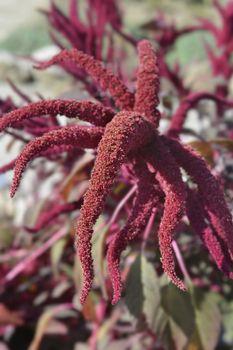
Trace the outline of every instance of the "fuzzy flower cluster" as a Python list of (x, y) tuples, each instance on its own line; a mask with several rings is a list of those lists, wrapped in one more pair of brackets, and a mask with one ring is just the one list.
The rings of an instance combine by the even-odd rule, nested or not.
[[(82, 206), (79, 201), (72, 204), (76, 208), (81, 207), (77, 224), (75, 245), (79, 255), (82, 267), (84, 280), (80, 302), (84, 302), (91, 288), (94, 275), (91, 242), (94, 224), (104, 208), (106, 199), (123, 167), (130, 170), (133, 174), (137, 188), (130, 214), (124, 227), (114, 235), (108, 246), (107, 257), (109, 272), (113, 288), (113, 303), (117, 302), (121, 295), (122, 285), (119, 265), (122, 252), (144, 230), (153, 210), (161, 201), (161, 194), (164, 198), (163, 211), (158, 231), (158, 237), (163, 269), (175, 285), (184, 290), (186, 286), (177, 274), (175, 260), (173, 255), (172, 242), (174, 234), (186, 214), (191, 225), (200, 237), (220, 269), (229, 277), (233, 277), (233, 266), (232, 262), (233, 252), (233, 222), (218, 181), (211, 173), (205, 161), (190, 147), (170, 136), (161, 135), (158, 130), (161, 115), (158, 109), (160, 78), (158, 56), (149, 41), (143, 40), (137, 44), (139, 64), (136, 81), (135, 92), (131, 92), (120, 78), (104, 67), (101, 62), (77, 49), (64, 50), (47, 62), (40, 64), (38, 68), (43, 69), (55, 64), (72, 63), (89, 74), (102, 90), (108, 92), (115, 104), (115, 109), (90, 101), (62, 100), (51, 100), (35, 102), (4, 115), (0, 120), (0, 131), (15, 127), (34, 118), (46, 115), (54, 116), (63, 115), (89, 122), (90, 126), (72, 125), (61, 127), (54, 127), (28, 143), (11, 166), (15, 168), (11, 192), (12, 197), (17, 190), (24, 172), (29, 162), (39, 156), (74, 149), (96, 149), (97, 153), (88, 189), (84, 196)], [(194, 190), (182, 178), (181, 169), (185, 171), (196, 185)], [(64, 207), (62, 212), (69, 212), (70, 208)], [(46, 216), (45, 221), (51, 219)]]

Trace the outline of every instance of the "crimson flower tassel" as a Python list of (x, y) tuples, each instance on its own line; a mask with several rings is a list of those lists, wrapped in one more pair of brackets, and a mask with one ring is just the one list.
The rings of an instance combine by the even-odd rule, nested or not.
[(222, 239), (228, 248), (231, 256), (233, 259), (233, 240), (232, 238), (233, 226), (231, 214), (226, 204), (222, 190), (216, 178), (211, 174), (205, 161), (190, 147), (182, 145), (177, 141), (173, 140), (164, 139), (170, 150), (173, 156), (181, 167), (186, 171), (197, 184), (201, 197), (202, 202), (207, 211), (211, 221), (212, 225), (221, 239)]
[(163, 144), (159, 137), (154, 140), (153, 146), (156, 151), (155, 156), (150, 150), (150, 152), (146, 159), (148, 165), (155, 173), (156, 178), (161, 188), (165, 195), (165, 199), (164, 210), (159, 229), (158, 234), (161, 256), (161, 258), (164, 270), (171, 279), (173, 283), (183, 290), (187, 289), (186, 288), (182, 280), (179, 279), (175, 271), (175, 264), (173, 255), (172, 242), (174, 232), (180, 223), (185, 211), (186, 190), (181, 175), (178, 164), (177, 164), (169, 150)]
[(138, 177), (138, 186), (135, 200), (134, 201), (132, 210), (128, 219), (124, 227), (115, 236), (109, 245), (107, 255), (109, 273), (113, 288), (113, 294), (112, 303), (115, 304), (119, 301), (121, 295), (122, 287), (120, 269), (119, 267), (121, 255), (124, 249), (142, 233), (145, 228), (154, 207), (158, 205), (161, 196), (154, 184), (154, 175), (149, 172), (145, 164), (136, 163), (135, 171)]
[(46, 62), (42, 63), (37, 66), (37, 69), (44, 69), (56, 64), (59, 64), (63, 62), (73, 62), (79, 67), (85, 70), (100, 86), (104, 91), (109, 91), (109, 92), (115, 101), (117, 107), (126, 110), (132, 110), (134, 103), (134, 95), (130, 92), (122, 81), (115, 75), (111, 71), (104, 68), (101, 62), (96, 60), (92, 57), (80, 51), (75, 49), (69, 50), (64, 50), (60, 53), (56, 55), (50, 60)]
[(137, 113), (133, 112), (119, 112), (106, 127), (104, 135), (99, 144), (97, 151), (97, 155), (91, 178), (89, 188), (84, 197), (84, 203), (80, 211), (80, 217), (77, 226), (77, 237), (76, 246), (79, 252), (81, 264), (83, 268), (84, 282), (82, 292), (80, 298), (81, 302), (84, 302), (91, 287), (93, 276), (93, 265), (91, 251), (91, 239), (94, 225), (103, 208), (106, 197), (111, 189), (121, 165), (127, 160), (127, 155), (134, 149), (138, 149), (144, 144), (148, 142), (153, 135), (153, 126)]
[(4, 130), (8, 127), (14, 126), (14, 124), (37, 117), (40, 117), (44, 115), (51, 115), (55, 116), (59, 114), (64, 115), (69, 118), (78, 118), (84, 121), (86, 121), (98, 126), (104, 126), (113, 118), (114, 114), (113, 110), (100, 104), (89, 101), (63, 100), (58, 99), (56, 100), (39, 101), (27, 105), (19, 109), (17, 109), (7, 114), (2, 118), (0, 120), (0, 132)]
[[(100, 85), (102, 89), (108, 91), (121, 111), (115, 114), (111, 109), (107, 109), (100, 104), (84, 101), (79, 102), (71, 101), (42, 101), (40, 105), (31, 104), (7, 115), (0, 119), (0, 130), (36, 116), (63, 114), (71, 118), (76, 117), (91, 122), (94, 126), (70, 126), (50, 131), (28, 143), (16, 160), (14, 177), (11, 192), (12, 196), (17, 189), (23, 172), (29, 161), (42, 154), (49, 154), (54, 147), (68, 147), (68, 152), (72, 147), (97, 149), (97, 154), (88, 189), (84, 197), (77, 226), (75, 244), (79, 254), (84, 278), (80, 299), (83, 304), (91, 287), (94, 275), (91, 248), (91, 241), (94, 225), (104, 207), (106, 199), (122, 167), (131, 171), (138, 186), (137, 195), (131, 209), (130, 217), (124, 228), (114, 236), (108, 248), (107, 256), (109, 269), (114, 291), (113, 302), (118, 302), (122, 289), (119, 266), (121, 252), (125, 249), (126, 245), (139, 235), (152, 211), (156, 206), (162, 193), (165, 198), (163, 205), (163, 212), (158, 233), (159, 244), (163, 268), (174, 284), (184, 290), (186, 285), (177, 274), (172, 247), (172, 241), (184, 214), (188, 213), (191, 223), (201, 236), (205, 244), (219, 267), (232, 277), (231, 269), (233, 257), (233, 242), (232, 238), (233, 226), (232, 218), (225, 201), (224, 196), (218, 182), (211, 173), (205, 161), (189, 147), (169, 137), (160, 135), (157, 129), (161, 117), (157, 108), (159, 101), (159, 79), (158, 58), (150, 43), (144, 40), (138, 44), (139, 64), (135, 94), (131, 93), (122, 81), (110, 71), (104, 68), (100, 62), (78, 50), (65, 50), (40, 67), (43, 68), (66, 61), (71, 61), (84, 70)], [(181, 105), (173, 122), (173, 130), (179, 131), (189, 109), (202, 98), (209, 98), (219, 103), (229, 106), (233, 103), (204, 92), (188, 96)], [(197, 196), (198, 206), (202, 214), (201, 221), (197, 227), (196, 219), (190, 210), (189, 186), (182, 180), (181, 169), (185, 170), (198, 187)], [(214, 235), (206, 228), (204, 219), (208, 220)], [(223, 250), (226, 246), (228, 250), (223, 261)], [(229, 270), (224, 266), (229, 263)], [(36, 106), (42, 108), (37, 110)]]
[(233, 276), (233, 264), (226, 245), (220, 239), (216, 234), (211, 226), (207, 224), (206, 219), (208, 216), (203, 205), (195, 192), (190, 190), (188, 194), (188, 199), (186, 208), (188, 217), (191, 225), (195, 231), (197, 233), (212, 256), (218, 267), (222, 271), (229, 277), (232, 278)]
[(42, 136), (31, 141), (27, 144), (21, 153), (16, 160), (15, 165), (14, 177), (11, 188), (11, 196), (13, 197), (18, 188), (23, 173), (29, 161), (35, 158), (36, 155), (46, 151), (53, 146), (62, 145), (67, 145), (71, 144), (81, 148), (96, 148), (101, 138), (103, 133), (103, 128), (99, 127), (68, 126), (57, 130), (51, 131)]
[(139, 67), (137, 75), (136, 90), (135, 99), (135, 103), (134, 110), (144, 115), (158, 126), (160, 118), (160, 114), (157, 109), (159, 102), (158, 94), (159, 88), (159, 76), (158, 57), (154, 53), (152, 46), (147, 40), (142, 40), (138, 45), (139, 63)]

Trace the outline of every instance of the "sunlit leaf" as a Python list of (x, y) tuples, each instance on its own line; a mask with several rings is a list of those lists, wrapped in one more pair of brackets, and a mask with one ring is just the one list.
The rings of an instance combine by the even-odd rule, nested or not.
[[(195, 326), (194, 323), (194, 312), (191, 300), (190, 294), (183, 292), (171, 283), (169, 284), (163, 287), (161, 291), (162, 300), (161, 305), (164, 312), (164, 316), (161, 312), (161, 320), (163, 321), (163, 325), (164, 329), (160, 330), (161, 338), (166, 345), (168, 349), (183, 350), (193, 332)], [(164, 323), (167, 325), (164, 328)]]
[(156, 321), (157, 312), (160, 302), (160, 292), (159, 281), (155, 270), (152, 264), (147, 261), (143, 255), (138, 255), (138, 256), (132, 265), (126, 282), (126, 291), (125, 298), (126, 304), (131, 314), (138, 318), (144, 314), (147, 324), (151, 329)]
[(46, 333), (50, 323), (54, 318), (56, 316), (66, 310), (70, 308), (72, 306), (69, 304), (63, 304), (65, 305), (61, 305), (57, 306), (45, 311), (40, 317), (38, 321), (35, 334), (33, 340), (30, 345), (29, 350), (38, 350), (40, 347), (40, 345), (45, 333)]
[(225, 337), (227, 341), (233, 343), (233, 302), (225, 302), (222, 312), (223, 321), (223, 325), (225, 332)]
[(58, 275), (58, 265), (61, 259), (66, 243), (66, 239), (64, 238), (58, 241), (52, 246), (51, 251), (51, 261), (52, 267), (54, 274)]
[(106, 222), (103, 216), (100, 216), (95, 227), (95, 234), (93, 235), (92, 244), (92, 252), (94, 263), (95, 275), (101, 288), (103, 296), (106, 300), (107, 296), (107, 295), (105, 283), (104, 258), (105, 242), (109, 227)]
[(88, 344), (82, 343), (76, 343), (74, 349), (75, 350), (90, 350), (91, 349), (90, 346), (86, 345)]
[(195, 312), (195, 330), (189, 343), (187, 350), (215, 350), (220, 335), (221, 321), (221, 316), (216, 301), (213, 294), (209, 293), (205, 293), (200, 290), (196, 288), (192, 288), (192, 301), (194, 306)]

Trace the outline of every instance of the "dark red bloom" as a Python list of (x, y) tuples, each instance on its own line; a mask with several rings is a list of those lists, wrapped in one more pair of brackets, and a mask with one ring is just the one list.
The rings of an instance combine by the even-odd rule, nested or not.
[[(75, 49), (63, 51), (48, 62), (42, 64), (39, 68), (45, 68), (62, 62), (71, 61), (84, 70), (114, 99), (116, 106), (122, 110), (114, 112), (100, 105), (89, 102), (59, 101), (41, 102), (39, 113), (34, 103), (2, 117), (2, 130), (16, 122), (48, 113), (54, 115), (61, 112), (69, 117), (78, 117), (91, 122), (94, 126), (70, 126), (50, 131), (30, 142), (16, 160), (12, 192), (14, 194), (19, 184), (23, 172), (28, 162), (37, 155), (56, 146), (71, 145), (78, 148), (97, 148), (97, 154), (88, 189), (84, 196), (76, 231), (76, 246), (80, 257), (84, 278), (84, 282), (80, 299), (84, 302), (91, 287), (94, 274), (91, 250), (91, 241), (94, 224), (104, 208), (106, 199), (122, 167), (132, 172), (137, 186), (137, 192), (128, 221), (123, 229), (115, 235), (109, 245), (107, 254), (110, 274), (114, 291), (113, 303), (116, 303), (120, 297), (121, 285), (119, 266), (120, 256), (126, 245), (141, 234), (153, 210), (157, 206), (162, 194), (165, 198), (163, 213), (158, 232), (159, 243), (163, 268), (172, 281), (181, 289), (185, 289), (185, 283), (177, 276), (172, 247), (172, 240), (184, 214), (188, 214), (195, 230), (200, 234), (218, 266), (230, 276), (232, 275), (233, 242), (232, 238), (233, 226), (231, 215), (225, 202), (222, 190), (203, 159), (190, 148), (171, 138), (160, 135), (157, 130), (161, 116), (157, 108), (159, 103), (159, 79), (158, 56), (148, 41), (144, 40), (138, 43), (139, 63), (136, 85), (136, 94), (130, 92), (121, 79), (102, 66), (101, 62)], [(207, 218), (215, 233), (214, 237), (206, 231), (206, 224), (197, 225), (196, 219), (189, 210), (189, 189), (187, 183), (182, 180), (181, 169), (185, 170), (198, 187), (197, 200), (204, 218)], [(199, 98), (195, 97), (187, 101), (188, 107), (182, 107), (182, 119), (190, 106)], [(223, 246), (228, 249), (228, 259), (222, 259)]]

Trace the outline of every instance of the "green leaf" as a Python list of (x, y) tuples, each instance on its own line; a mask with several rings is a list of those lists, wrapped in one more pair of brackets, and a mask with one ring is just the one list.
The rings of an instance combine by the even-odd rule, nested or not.
[(141, 256), (141, 264), (142, 278), (143, 294), (144, 298), (143, 309), (143, 313), (145, 316), (148, 325), (152, 330), (157, 321), (157, 314), (159, 306), (161, 301), (160, 290), (159, 280), (155, 270), (152, 264), (147, 261), (144, 256)]
[(162, 306), (168, 317), (174, 321), (182, 330), (188, 338), (192, 333), (194, 328), (194, 312), (191, 300), (190, 293), (184, 292), (178, 289), (174, 284), (170, 283), (162, 289)]
[(152, 264), (147, 261), (143, 255), (138, 255), (131, 267), (127, 280), (126, 285), (126, 291), (125, 298), (126, 304), (131, 314), (138, 318), (142, 317), (143, 314), (149, 327), (153, 329), (157, 314), (158, 309), (160, 302), (160, 292), (159, 281), (155, 270)]
[(33, 340), (32, 341), (29, 347), (29, 350), (38, 350), (40, 349), (40, 345), (48, 327), (50, 322), (57, 316), (70, 308), (68, 304), (65, 304), (61, 305), (61, 304), (57, 306), (53, 306), (53, 307), (48, 309), (42, 313), (37, 323), (36, 329)]
[(76, 343), (75, 346), (74, 350), (90, 350), (91, 349), (90, 346), (86, 345), (88, 344), (82, 343)]
[(163, 328), (157, 330), (162, 341), (168, 349), (183, 350), (192, 334), (195, 327), (194, 318), (194, 312), (191, 300), (190, 294), (183, 292), (171, 283), (163, 287), (161, 292), (162, 298), (161, 306), (162, 306), (161, 316), (160, 316), (163, 321)]
[(58, 265), (61, 259), (66, 243), (66, 238), (62, 238), (64, 239), (61, 239), (54, 244), (51, 249), (51, 263), (54, 274), (58, 274)]
[(233, 306), (233, 302), (225, 302), (224, 305), (222, 313), (223, 321), (223, 325), (225, 332), (225, 337), (227, 341), (227, 342), (232, 343), (233, 341)]
[(137, 318), (141, 316), (143, 309), (143, 289), (142, 285), (141, 268), (141, 257), (139, 254), (138, 257), (137, 257), (132, 265), (127, 278), (125, 289), (125, 301), (128, 308), (131, 314)]
[(107, 300), (107, 294), (105, 282), (105, 265), (104, 254), (106, 237), (109, 229), (109, 226), (107, 225), (103, 216), (100, 216), (96, 224), (95, 229), (94, 228), (95, 233), (92, 238), (92, 254), (94, 262), (95, 277), (97, 280), (102, 292), (103, 297)]
[(192, 301), (194, 306), (195, 312), (195, 330), (188, 345), (187, 350), (215, 350), (220, 335), (221, 323), (221, 317), (219, 309), (214, 294), (210, 293), (205, 293), (198, 289), (194, 287), (191, 289)]

